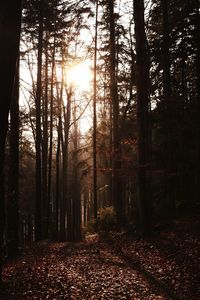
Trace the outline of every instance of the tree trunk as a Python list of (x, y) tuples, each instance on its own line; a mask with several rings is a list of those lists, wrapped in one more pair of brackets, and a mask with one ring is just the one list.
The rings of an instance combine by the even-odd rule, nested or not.
[(57, 136), (57, 141), (56, 160), (56, 189), (55, 202), (55, 206), (54, 217), (55, 215), (54, 222), (54, 238), (55, 240), (59, 240), (59, 213), (60, 203), (62, 194), (60, 190), (61, 190), (61, 169), (60, 171), (61, 163), (61, 152), (62, 132), (62, 106), (63, 96), (64, 76), (64, 62), (63, 60), (62, 67), (62, 79), (60, 91), (60, 96), (58, 92), (57, 94), (58, 102), (58, 117)]
[[(57, 141), (56, 160), (56, 186), (55, 205), (55, 213), (54, 211), (55, 218), (54, 223), (55, 221), (54, 230), (54, 239), (57, 240), (58, 240), (59, 232), (58, 221), (59, 223), (59, 205), (61, 196), (60, 189), (61, 188), (60, 183), (60, 153), (61, 141), (62, 129), (61, 110), (61, 105), (59, 104), (59, 116), (57, 133), (58, 137), (57, 136)], [(59, 102), (62, 100), (60, 98)]]
[(71, 103), (72, 91), (70, 87), (69, 91), (66, 91), (67, 97), (67, 104), (66, 111), (64, 111), (64, 135), (63, 150), (62, 148), (63, 154), (63, 183), (62, 181), (63, 187), (63, 193), (61, 201), (60, 216), (60, 237), (62, 241), (66, 241), (66, 228), (65, 224), (66, 216), (66, 211), (67, 213), (67, 240), (71, 240), (71, 234), (72, 230), (71, 223), (71, 203), (70, 198), (68, 192), (68, 154), (69, 134), (71, 115)]
[(185, 146), (186, 142), (185, 131), (185, 106), (187, 99), (187, 94), (186, 71), (185, 46), (184, 25), (183, 23), (181, 49), (182, 54), (181, 61), (181, 90), (182, 94), (181, 96), (182, 100), (181, 107), (181, 119), (180, 146), (180, 168), (179, 175), (180, 194), (179, 196), (181, 200), (182, 198), (183, 204), (189, 198), (187, 194), (187, 179), (185, 173)]
[(51, 83), (50, 102), (50, 130), (49, 145), (49, 149), (48, 168), (48, 186), (47, 203), (45, 219), (46, 236), (48, 236), (49, 224), (50, 213), (51, 201), (51, 196), (52, 176), (52, 154), (53, 148), (52, 150), (53, 144), (53, 95), (54, 79), (55, 59), (55, 38), (54, 36), (54, 41), (52, 57), (51, 76)]
[(81, 240), (81, 215), (80, 194), (80, 185), (79, 181), (78, 162), (78, 132), (77, 115), (76, 113), (77, 109), (76, 104), (75, 102), (73, 110), (74, 126), (74, 143), (73, 164), (73, 176), (72, 191), (73, 189), (72, 198), (72, 221), (71, 225), (72, 227), (72, 232), (71, 241), (78, 242)]
[(149, 78), (149, 72), (147, 56), (146, 45), (146, 39), (144, 23), (144, 4), (143, 0), (135, 0), (134, 3), (135, 36), (136, 38), (136, 72), (137, 76), (136, 80), (137, 90), (137, 115), (138, 137), (138, 177), (139, 199), (138, 203), (139, 215), (139, 219), (141, 231), (142, 234), (147, 234), (151, 231), (150, 216), (150, 199), (148, 193), (148, 188), (147, 173), (149, 161), (148, 162), (149, 141), (148, 118), (149, 94), (148, 88)]
[(19, 209), (18, 204), (19, 180), (19, 63), (18, 61), (17, 69), (17, 73), (15, 79), (12, 99), (10, 113), (10, 156), (9, 179), (9, 189), (8, 193), (7, 216), (7, 227), (8, 249), (8, 257), (14, 257), (18, 252), (19, 240), (18, 225)]
[(116, 68), (117, 63), (116, 62), (116, 56), (115, 33), (115, 28), (114, 5), (114, 0), (110, 0), (108, 5), (109, 11), (109, 18), (110, 40), (110, 94), (113, 112), (113, 119), (112, 117), (113, 123), (113, 185), (112, 183), (113, 191), (113, 202), (117, 217), (117, 220), (120, 226), (122, 224), (125, 222), (124, 210), (122, 196), (122, 189), (121, 182), (122, 184), (121, 169), (121, 148), (120, 141), (119, 118), (119, 103), (117, 87)]
[(97, 92), (97, 39), (98, 19), (98, 0), (97, 0), (96, 5), (96, 12), (95, 31), (95, 40), (94, 59), (94, 88), (93, 117), (93, 196), (94, 214), (95, 226), (97, 226), (97, 212), (98, 208), (97, 199), (97, 139), (97, 114), (96, 110)]
[(171, 215), (174, 212), (175, 208), (175, 160), (176, 146), (174, 140), (175, 135), (174, 132), (175, 128), (174, 124), (174, 119), (172, 113), (173, 106), (172, 105), (172, 90), (171, 85), (170, 64), (171, 66), (170, 59), (170, 53), (169, 49), (170, 43), (169, 31), (168, 8), (168, 0), (162, 0), (161, 3), (162, 7), (163, 19), (163, 47), (162, 51), (163, 55), (162, 59), (163, 69), (163, 94), (165, 109), (164, 123), (166, 124), (167, 145), (166, 170), (167, 180), (166, 185), (167, 183), (168, 196), (167, 194), (168, 209)]
[(39, 26), (38, 47), (38, 51), (37, 74), (37, 79), (36, 100), (35, 98), (36, 106), (36, 175), (35, 173), (36, 179), (36, 186), (35, 219), (35, 237), (36, 241), (38, 241), (42, 239), (42, 197), (41, 192), (42, 182), (41, 165), (41, 144), (42, 140), (41, 131), (41, 107), (42, 85), (41, 79), (42, 75), (42, 62), (43, 40), (43, 0), (40, 0), (39, 21)]
[(65, 186), (65, 194), (63, 195), (65, 199), (64, 200), (66, 204), (67, 214), (67, 240), (72, 240), (72, 233), (73, 229), (72, 224), (72, 212), (71, 201), (68, 189), (68, 174), (69, 166), (68, 168), (69, 162), (68, 163), (69, 149), (69, 133), (71, 118), (71, 108), (72, 94), (72, 90), (71, 87), (67, 93), (67, 110), (66, 115), (65, 134), (65, 139), (66, 147), (65, 145), (66, 153), (65, 152), (66, 158), (65, 156), (66, 163), (65, 172), (66, 172), (64, 184)]
[[(47, 183), (48, 155), (48, 66), (49, 62), (48, 51), (48, 35), (46, 32), (45, 58), (45, 89), (43, 101), (43, 114), (42, 118), (43, 124), (42, 129), (43, 127), (42, 147), (42, 215), (45, 220), (48, 205), (46, 204), (48, 203), (47, 198)], [(43, 235), (47, 237), (47, 225), (43, 227)]]
[(198, 157), (197, 176), (197, 203), (200, 203), (200, 116), (199, 118), (200, 114), (200, 34), (200, 15), (199, 11), (200, 5), (199, 0), (196, 0), (196, 23), (195, 38), (197, 47), (196, 50), (196, 76), (197, 96), (197, 100), (198, 114), (197, 112), (198, 124)]
[(0, 99), (1, 103), (0, 116), (1, 123), (0, 130), (0, 284), (2, 280), (1, 274), (2, 260), (2, 245), (4, 232), (5, 220), (5, 210), (4, 187), (4, 172), (5, 144), (8, 125), (8, 116), (12, 95), (13, 84), (15, 76), (16, 69), (16, 65), (19, 53), (20, 27), (21, 29), (21, 1), (19, 0), (14, 1), (8, 0), (4, 1), (2, 0), (0, 4), (0, 71)]

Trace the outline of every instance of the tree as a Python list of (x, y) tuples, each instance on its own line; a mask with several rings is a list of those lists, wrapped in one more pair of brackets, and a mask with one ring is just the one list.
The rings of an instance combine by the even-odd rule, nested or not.
[(64, 62), (62, 65), (62, 79), (61, 86), (60, 95), (58, 95), (58, 116), (57, 135), (57, 140), (56, 159), (56, 191), (55, 200), (54, 227), (53, 235), (56, 240), (59, 240), (59, 211), (61, 200), (61, 169), (60, 171), (61, 163), (61, 148), (62, 128), (62, 104), (63, 98), (64, 72)]
[(69, 168), (68, 168), (69, 146), (69, 134), (71, 119), (71, 113), (72, 89), (70, 86), (69, 90), (66, 90), (67, 100), (67, 105), (65, 109), (64, 107), (64, 134), (62, 146), (63, 162), (62, 163), (63, 176), (62, 180), (63, 184), (63, 194), (61, 202), (60, 213), (60, 237), (61, 241), (65, 241), (66, 239), (66, 225), (65, 227), (66, 219), (66, 212), (67, 214), (67, 239), (70, 240), (72, 239), (72, 233), (73, 229), (72, 224), (72, 217), (71, 200), (69, 196), (68, 185), (68, 172)]
[(1, 10), (0, 11), (0, 95), (1, 103), (0, 118), (1, 122), (0, 131), (0, 283), (2, 280), (1, 276), (2, 256), (2, 246), (4, 230), (5, 222), (5, 213), (4, 190), (4, 168), (5, 148), (5, 144), (8, 125), (8, 116), (12, 97), (13, 85), (15, 77), (17, 61), (19, 54), (20, 28), (21, 30), (21, 0), (16, 0), (13, 4), (13, 1), (2, 1), (0, 3)]
[(110, 49), (109, 48), (110, 54), (110, 64), (109, 68), (110, 72), (110, 97), (112, 105), (112, 111), (113, 139), (113, 184), (112, 182), (113, 190), (113, 201), (114, 207), (116, 211), (117, 219), (119, 224), (124, 224), (125, 220), (122, 196), (122, 189), (121, 166), (121, 148), (120, 141), (119, 118), (119, 102), (117, 86), (117, 78), (116, 74), (117, 70), (116, 53), (116, 49), (115, 38), (116, 38), (115, 27), (114, 0), (110, 0), (108, 5), (109, 15)]
[(191, 208), (195, 204), (194, 197), (199, 185), (197, 182), (198, 174), (197, 166), (198, 148), (197, 140), (198, 132), (198, 124), (199, 120), (197, 112), (197, 91), (198, 87), (197, 82), (197, 75), (198, 39), (198, 19), (195, 1), (160, 1), (154, 0), (149, 15), (150, 17), (147, 24), (147, 36), (151, 58), (151, 70), (150, 68), (151, 82), (150, 88), (151, 96), (151, 100), (155, 109), (152, 110), (153, 144), (154, 167), (162, 172), (158, 185), (154, 190), (160, 189), (161, 192), (159, 201), (162, 208), (162, 214), (170, 216), (174, 214), (176, 207), (176, 212), (186, 206)]
[(79, 144), (78, 135), (78, 125), (77, 112), (77, 108), (76, 99), (74, 102), (73, 113), (74, 127), (73, 138), (72, 163), (72, 176), (71, 189), (70, 198), (68, 195), (68, 201), (72, 202), (71, 203), (71, 219), (70, 217), (71, 223), (70, 225), (71, 229), (71, 241), (78, 242), (81, 240), (81, 213), (80, 192), (80, 180), (79, 169), (78, 148)]
[(195, 31), (196, 49), (196, 81), (197, 91), (197, 95), (198, 119), (198, 159), (197, 178), (197, 200), (199, 204), (200, 202), (200, 191), (199, 187), (200, 181), (200, 123), (199, 119), (200, 109), (200, 84), (199, 86), (200, 78), (200, 39), (199, 35), (200, 25), (200, 12), (199, 14), (200, 5), (198, 0), (195, 1), (196, 11), (196, 26)]
[(42, 151), (41, 146), (42, 141), (41, 124), (41, 108), (42, 86), (42, 64), (43, 42), (43, 0), (39, 0), (39, 11), (38, 20), (39, 24), (38, 35), (38, 51), (37, 74), (37, 83), (35, 100), (36, 108), (36, 174), (35, 172), (36, 180), (36, 186), (35, 217), (35, 237), (37, 241), (42, 239), (42, 185), (41, 152)]
[(48, 188), (47, 201), (45, 207), (46, 211), (45, 215), (46, 223), (45, 221), (46, 234), (44, 235), (48, 236), (49, 223), (50, 213), (51, 194), (52, 190), (52, 164), (53, 144), (53, 103), (54, 97), (53, 93), (54, 81), (55, 61), (56, 41), (54, 36), (52, 55), (52, 59), (51, 74), (51, 79), (50, 98), (50, 129), (49, 146), (49, 150), (48, 167), (49, 165), (48, 174)]
[(136, 50), (136, 74), (137, 102), (137, 106), (138, 144), (138, 179), (139, 199), (138, 203), (139, 213), (139, 218), (140, 226), (142, 234), (147, 234), (150, 230), (150, 200), (148, 192), (148, 172), (149, 162), (148, 158), (149, 146), (149, 135), (148, 120), (149, 98), (149, 73), (147, 52), (146, 37), (144, 23), (144, 4), (143, 0), (134, 0), (134, 14), (135, 28)]
[(44, 236), (48, 237), (48, 222), (47, 218), (48, 210), (49, 206), (48, 205), (48, 173), (48, 144), (49, 140), (48, 131), (48, 105), (49, 95), (48, 91), (49, 75), (48, 71), (49, 65), (49, 54), (48, 50), (49, 42), (49, 34), (46, 30), (45, 41), (44, 45), (45, 47), (45, 66), (44, 87), (44, 92), (42, 110), (42, 125), (43, 129), (42, 140), (42, 189), (42, 212), (43, 216), (44, 224), (43, 228)]
[(170, 205), (169, 211), (172, 212), (175, 208), (175, 169), (176, 169), (175, 165), (176, 159), (175, 161), (175, 156), (176, 150), (175, 152), (174, 133), (174, 127), (173, 129), (174, 122), (172, 114), (173, 107), (172, 102), (172, 89), (171, 85), (170, 64), (171, 66), (170, 59), (170, 52), (169, 48), (170, 46), (169, 23), (168, 17), (169, 13), (168, 8), (168, 1), (162, 0), (161, 3), (163, 19), (163, 43), (162, 52), (163, 60), (162, 58), (163, 70), (163, 94), (165, 110), (165, 118), (164, 122), (168, 125), (166, 127), (167, 135), (167, 155), (166, 159), (167, 163), (166, 167), (168, 179), (166, 183), (168, 186), (168, 201)]
[(97, 196), (97, 111), (96, 107), (97, 97), (97, 40), (98, 20), (98, 0), (96, 2), (96, 7), (95, 34), (94, 56), (94, 90), (93, 109), (93, 192), (94, 212), (94, 216), (95, 222), (97, 225), (97, 211), (98, 207), (97, 205), (98, 201)]
[(9, 184), (7, 206), (7, 228), (8, 250), (8, 256), (11, 257), (15, 256), (18, 252), (19, 242), (19, 186), (19, 60), (17, 64), (16, 76), (15, 76), (13, 92), (10, 111), (10, 152), (9, 175)]

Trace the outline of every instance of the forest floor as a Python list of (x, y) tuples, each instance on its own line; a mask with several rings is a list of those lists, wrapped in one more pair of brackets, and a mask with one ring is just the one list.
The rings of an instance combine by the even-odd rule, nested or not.
[(92, 299), (96, 300), (100, 299), (143, 300), (161, 300), (165, 299), (200, 300), (200, 222), (196, 216), (177, 219), (148, 239), (142, 239), (133, 234), (125, 232), (115, 233), (110, 233), (104, 236), (96, 234), (87, 236), (83, 242), (77, 244), (45, 242), (35, 244), (32, 248), (28, 249), (20, 256), (14, 260), (6, 262), (3, 271), (4, 289), (0, 296), (1, 300), (50, 299), (54, 300), (65, 299)]

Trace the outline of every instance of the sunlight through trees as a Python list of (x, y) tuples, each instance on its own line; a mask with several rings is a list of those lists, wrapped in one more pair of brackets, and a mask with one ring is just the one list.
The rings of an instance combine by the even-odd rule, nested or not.
[(200, 124), (199, 120), (200, 102), (200, 94), (199, 1), (133, 0), (84, 0), (80, 1), (56, 0), (25, 0), (21, 8), (21, 1), (2, 0), (0, 6), (0, 97), (2, 105), (0, 112), (0, 232), (1, 265), (5, 256), (13, 256), (21, 249), (35, 242), (47, 240), (78, 242), (89, 232), (131, 229), (144, 236), (153, 233), (155, 224), (174, 217), (184, 212), (198, 211), (200, 204), (199, 192), (200, 172)]

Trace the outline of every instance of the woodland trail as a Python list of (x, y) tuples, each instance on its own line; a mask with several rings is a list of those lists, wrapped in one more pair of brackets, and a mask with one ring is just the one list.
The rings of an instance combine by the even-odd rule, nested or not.
[(169, 299), (192, 300), (200, 299), (200, 241), (198, 232), (199, 222), (193, 218), (175, 221), (170, 227), (148, 240), (139, 239), (135, 236), (127, 233), (113, 233), (102, 237), (96, 234), (88, 236), (83, 242), (77, 244), (44, 242), (36, 244), (32, 248), (27, 250), (15, 260), (6, 262), (4, 269), (4, 275), (5, 287), (0, 296), (1, 300), (52, 299), (72, 299), (91, 299), (96, 300), (100, 299), (143, 300), (165, 300)]

